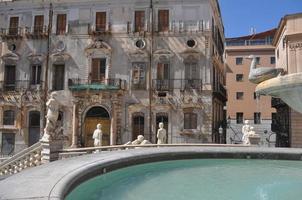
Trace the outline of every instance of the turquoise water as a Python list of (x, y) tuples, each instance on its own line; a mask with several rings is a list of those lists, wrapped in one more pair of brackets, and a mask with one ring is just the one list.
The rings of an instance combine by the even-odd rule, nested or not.
[(201, 159), (199, 160), (181, 160), (152, 163), (133, 166), (117, 170), (91, 179), (77, 187), (67, 196), (66, 200), (196, 200), (295, 200), (302, 199), (302, 161), (283, 161), (265, 160)]

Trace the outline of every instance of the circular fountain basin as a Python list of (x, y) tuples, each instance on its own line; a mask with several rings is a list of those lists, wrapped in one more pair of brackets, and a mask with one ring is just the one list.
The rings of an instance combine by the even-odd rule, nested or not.
[(292, 108), (297, 111), (301, 113), (302, 113), (302, 73), (294, 73), (296, 74), (292, 74), (283, 76), (278, 76), (278, 77), (267, 80), (257, 85), (255, 93), (262, 95), (267, 95), (281, 99)]
[(82, 184), (75, 189), (67, 196), (66, 200), (96, 200), (100, 199), (113, 200), (135, 200), (139, 199), (150, 200), (186, 200), (191, 199), (220, 200), (224, 199), (241, 200), (253, 200), (257, 199), (262, 200), (269, 200), (300, 199), (302, 194), (301, 190), (302, 180), (302, 161), (296, 161), (256, 160), (246, 160), (240, 159), (236, 160), (230, 159), (195, 159), (193, 160), (183, 160), (159, 162), (155, 163), (139, 165), (117, 170), (94, 178)]
[[(136, 199), (156, 199), (223, 199), (276, 199), (273, 192), (286, 199), (301, 199), (295, 196), (299, 190), (295, 188), (302, 185), (302, 149), (256, 148), (239, 146), (221, 146), (199, 145), (180, 145), (178, 147), (142, 148), (131, 150), (108, 152), (102, 152), (58, 161), (25, 170), (6, 179), (0, 181), (0, 199), (18, 200), (25, 199), (53, 200), (64, 199), (121, 199), (125, 200)], [(82, 186), (85, 191), (85, 197), (81, 196)]]

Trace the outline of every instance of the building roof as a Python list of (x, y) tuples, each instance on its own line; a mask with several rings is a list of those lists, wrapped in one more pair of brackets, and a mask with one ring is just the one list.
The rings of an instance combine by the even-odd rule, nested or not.
[(226, 38), (226, 41), (244, 40), (263, 39), (264, 39), (271, 36), (272, 37), (274, 36), (277, 30), (277, 28), (276, 28), (263, 32), (259, 33), (245, 36), (230, 38)]

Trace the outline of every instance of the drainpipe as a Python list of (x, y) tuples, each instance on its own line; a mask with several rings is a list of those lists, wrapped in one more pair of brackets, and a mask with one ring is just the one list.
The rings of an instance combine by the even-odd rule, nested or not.
[(152, 64), (153, 58), (152, 60), (153, 54), (154, 31), (153, 28), (154, 28), (153, 25), (154, 18), (153, 9), (153, 0), (150, 0), (150, 28), (151, 38), (150, 44), (149, 65), (149, 141), (152, 142)]
[[(51, 2), (50, 4), (49, 11), (49, 15), (48, 32), (47, 48), (46, 61), (44, 77), (44, 91), (42, 103), (42, 109), (44, 114), (43, 116), (46, 114), (46, 106), (45, 104), (47, 99), (48, 91), (48, 75), (50, 52), (51, 37), (52, 29), (53, 11), (53, 7)], [(43, 127), (45, 127), (46, 123), (46, 119), (45, 117), (42, 117), (43, 123)]]

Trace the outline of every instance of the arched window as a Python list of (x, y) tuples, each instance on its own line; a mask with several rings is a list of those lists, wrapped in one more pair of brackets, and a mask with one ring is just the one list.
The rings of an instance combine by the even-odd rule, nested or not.
[(15, 111), (13, 110), (6, 110), (5, 112), (4, 110), (3, 117), (3, 125), (14, 125), (15, 123)]

